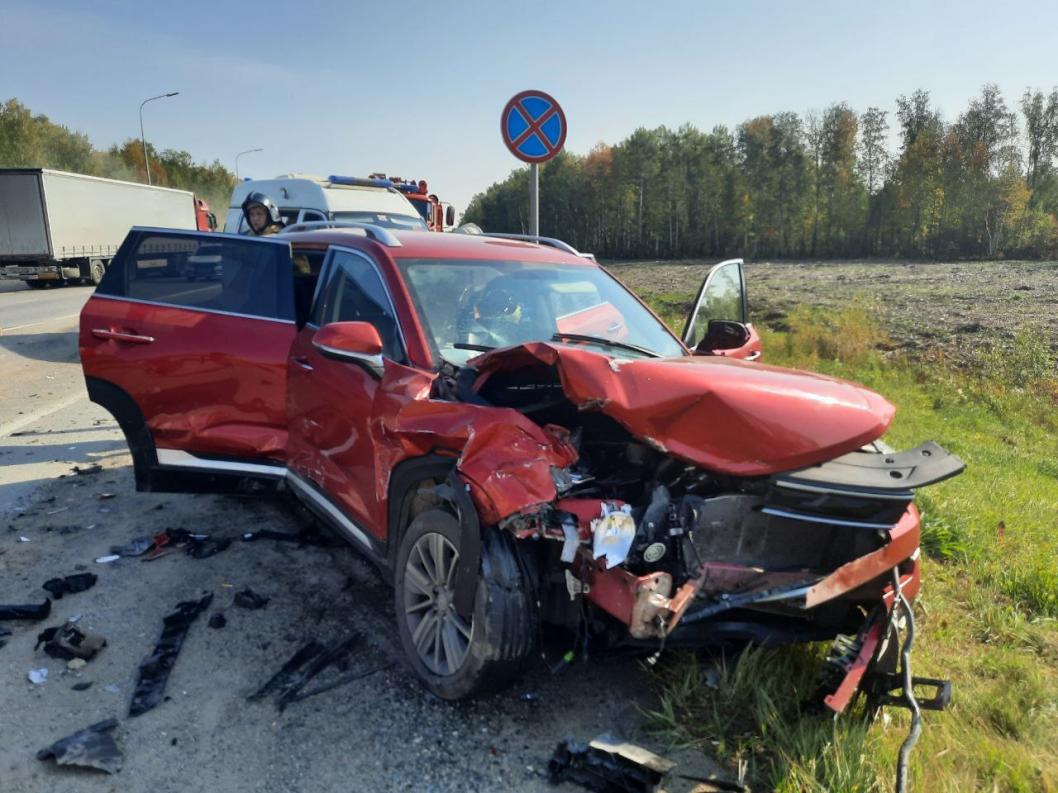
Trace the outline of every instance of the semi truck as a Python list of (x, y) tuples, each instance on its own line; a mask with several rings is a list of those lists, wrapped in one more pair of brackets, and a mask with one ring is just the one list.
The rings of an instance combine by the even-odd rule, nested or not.
[(132, 226), (149, 226), (181, 229), (216, 230), (216, 220), (207, 202), (186, 191), (40, 168), (0, 169), (0, 279), (22, 279), (32, 288), (42, 288), (51, 284), (81, 283), (98, 284), (117, 249)]

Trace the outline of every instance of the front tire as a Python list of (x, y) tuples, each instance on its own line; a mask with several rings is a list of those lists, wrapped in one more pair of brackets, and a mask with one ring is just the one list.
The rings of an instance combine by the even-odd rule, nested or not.
[(482, 536), (481, 565), (470, 624), (456, 613), (452, 604), (461, 528), (459, 521), (449, 513), (435, 508), (416, 516), (403, 536), (397, 558), (395, 589), (395, 612), (403, 649), (420, 680), (433, 694), (451, 701), (498, 689), (511, 682), (521, 673), (536, 644), (539, 617), (531, 572), (512, 535), (489, 529)]

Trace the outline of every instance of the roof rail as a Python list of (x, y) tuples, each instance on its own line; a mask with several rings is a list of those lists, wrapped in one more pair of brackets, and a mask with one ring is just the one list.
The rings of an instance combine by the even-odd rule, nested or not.
[(322, 229), (339, 228), (357, 229), (363, 231), (367, 237), (388, 247), (401, 247), (402, 244), (393, 232), (384, 227), (374, 224), (359, 222), (327, 220), (323, 221), (311, 221), (299, 223), (284, 227), (279, 233), (290, 233)]
[(556, 238), (534, 235), (488, 232), (482, 236), (497, 238), (509, 239), (530, 242), (555, 248), (576, 256), (589, 259), (594, 261), (594, 254), (586, 253), (582, 253), (564, 241)]

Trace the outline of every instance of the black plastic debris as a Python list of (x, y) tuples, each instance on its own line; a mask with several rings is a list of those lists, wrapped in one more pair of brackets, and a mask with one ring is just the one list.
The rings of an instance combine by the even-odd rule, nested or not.
[(43, 761), (53, 757), (59, 765), (73, 765), (94, 768), (112, 774), (120, 770), (123, 762), (123, 755), (109, 732), (118, 726), (118, 721), (112, 718), (97, 723), (64, 738), (37, 752), (36, 758)]
[(266, 529), (250, 532), (246, 532), (241, 535), (241, 539), (245, 542), (250, 542), (264, 540), (271, 540), (281, 542), (289, 542), (300, 546), (335, 547), (340, 545), (339, 541), (323, 533), (317, 525), (309, 525), (296, 532), (284, 532)]
[(548, 765), (549, 782), (554, 785), (569, 781), (601, 793), (653, 793), (666, 775), (675, 767), (674, 763), (635, 745), (619, 741), (609, 735), (601, 735), (586, 745), (567, 739), (560, 743)]
[(224, 628), (227, 624), (227, 620), (223, 611), (217, 611), (212, 614), (207, 625), (211, 628), (216, 629)]
[(162, 632), (154, 651), (140, 664), (138, 678), (131, 702), (129, 712), (130, 717), (138, 716), (154, 708), (163, 700), (165, 688), (169, 675), (192, 623), (211, 604), (213, 593), (207, 593), (200, 599), (178, 603), (175, 610), (164, 618)]
[(38, 605), (34, 604), (0, 605), (0, 620), (30, 620), (37, 621), (45, 619), (50, 615), (51, 607), (51, 599), (46, 599), (44, 603)]
[(6, 643), (7, 638), (11, 636), (11, 631), (3, 626), (0, 626), (0, 648), (2, 648)]
[(194, 540), (188, 543), (186, 553), (193, 558), (198, 559), (204, 559), (210, 557), (227, 549), (231, 544), (231, 538), (225, 538), (217, 540), (210, 539), (200, 540)]
[(64, 595), (82, 592), (91, 588), (97, 581), (97, 575), (90, 573), (78, 573), (59, 578), (50, 579), (41, 586), (57, 600), (62, 599)]
[(91, 464), (83, 467), (75, 465), (71, 468), (73, 472), (78, 475), (82, 475), (99, 473), (103, 470), (101, 464)]
[(238, 592), (234, 597), (234, 605), (244, 608), (254, 610), (263, 608), (271, 599), (257, 593), (250, 588)]
[[(259, 689), (248, 697), (248, 701), (258, 701), (275, 694), (277, 707), (281, 712), (290, 704), (338, 687), (354, 680), (362, 678), (381, 670), (382, 667), (348, 672), (349, 659), (362, 648), (362, 637), (357, 633), (348, 638), (339, 641), (328, 647), (315, 641), (310, 642), (298, 650), (292, 658), (286, 662), (280, 670)], [(303, 690), (308, 682), (329, 666), (334, 666), (343, 674), (308, 691)]]
[(54, 658), (67, 661), (77, 658), (87, 661), (93, 659), (97, 653), (107, 645), (106, 639), (100, 635), (82, 631), (72, 622), (68, 621), (61, 626), (49, 628), (38, 634), (35, 650), (42, 645), (45, 653)]
[(87, 690), (93, 685), (93, 681), (85, 681), (79, 682), (71, 686), (71, 689), (79, 692)]

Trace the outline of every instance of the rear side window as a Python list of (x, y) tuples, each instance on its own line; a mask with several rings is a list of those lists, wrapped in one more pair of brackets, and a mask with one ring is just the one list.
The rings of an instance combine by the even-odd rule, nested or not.
[(126, 241), (97, 290), (99, 294), (181, 307), (271, 319), (294, 320), (293, 271), (289, 245), (265, 239), (234, 239), (211, 234), (142, 232)]

